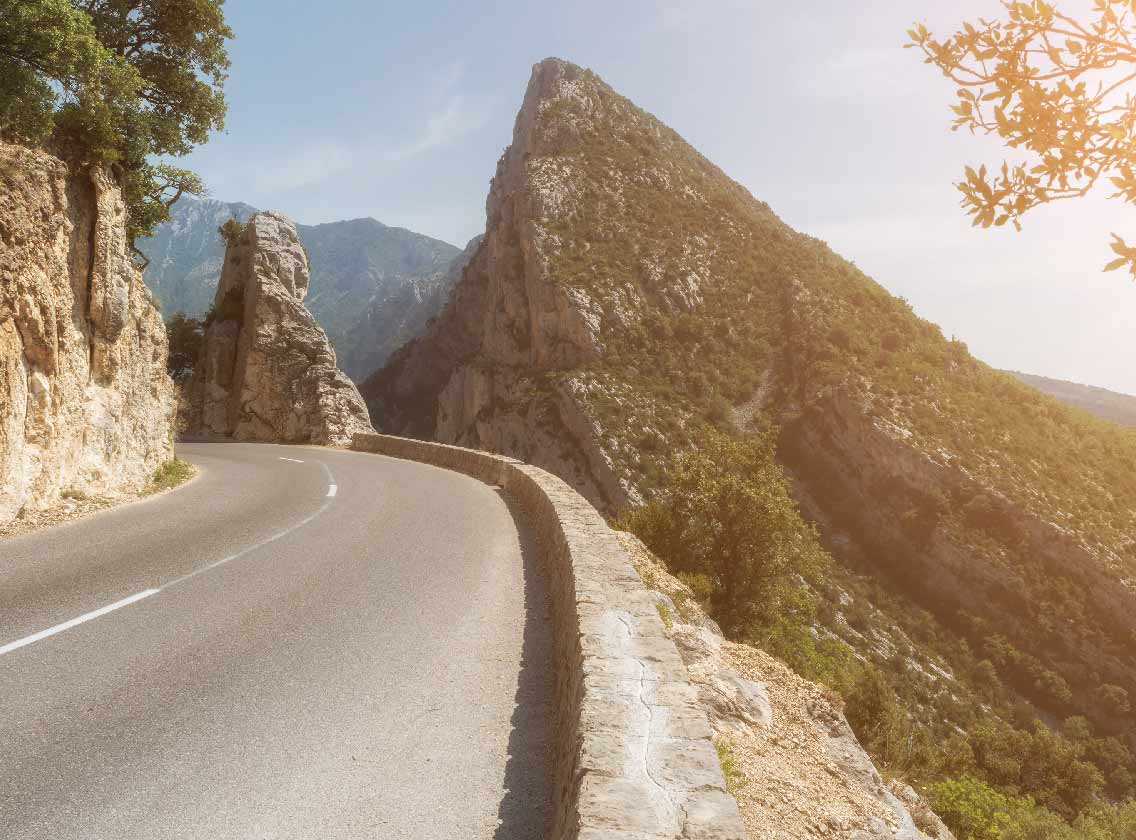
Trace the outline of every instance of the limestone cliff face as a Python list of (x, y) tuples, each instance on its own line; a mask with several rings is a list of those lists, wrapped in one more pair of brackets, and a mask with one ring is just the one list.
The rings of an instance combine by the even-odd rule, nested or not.
[(233, 437), (237, 439), (346, 445), (355, 432), (372, 431), (367, 410), (354, 384), (336, 365), (336, 357), (326, 335), (302, 303), (309, 286), (309, 263), (293, 223), (280, 213), (266, 212), (255, 215), (227, 249), (212, 316), (207, 327), (202, 353), (189, 386), (188, 434)]
[(10, 520), (23, 508), (42, 509), (55, 504), (64, 490), (93, 494), (138, 491), (159, 464), (172, 457), (173, 385), (166, 373), (167, 340), (161, 318), (132, 261), (125, 234), (125, 202), (110, 176), (103, 172), (73, 174), (62, 161), (42, 152), (0, 143), (0, 523)]
[(566, 181), (551, 163), (573, 138), (541, 122), (540, 116), (562, 98), (588, 96), (582, 69), (551, 59), (535, 67), (515, 128), (512, 143), (499, 162), (488, 197), (486, 233), (443, 311), (422, 336), (394, 354), (389, 363), (362, 386), (374, 419), (383, 430), (505, 453), (558, 473), (603, 509), (622, 505), (634, 496), (634, 490), (611, 470), (610, 459), (597, 443), (598, 428), (578, 399), (584, 381), (555, 374), (576, 369), (601, 356), (598, 321), (586, 294), (553, 278), (548, 256), (558, 243), (549, 226), (564, 209), (560, 200)]

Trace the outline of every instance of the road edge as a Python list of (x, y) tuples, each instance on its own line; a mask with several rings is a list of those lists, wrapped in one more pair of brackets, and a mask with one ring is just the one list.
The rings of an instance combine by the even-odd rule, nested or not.
[(710, 723), (675, 645), (667, 635), (654, 600), (636, 572), (629, 555), (598, 511), (562, 479), (544, 470), (507, 457), (469, 449), (385, 435), (356, 433), (351, 449), (444, 467), (506, 490), (520, 503), (538, 538), (552, 601), (555, 689), (552, 824), (552, 840), (746, 840), (737, 802), (728, 791), (713, 742)]
[(0, 526), (0, 543), (20, 538), (54, 528), (62, 527), (106, 513), (158, 499), (187, 487), (196, 481), (202, 474), (202, 469), (191, 464), (193, 471), (189, 476), (175, 485), (150, 491), (150, 480), (137, 490), (112, 494), (92, 496), (85, 504), (81, 503), (71, 510), (67, 510), (66, 502), (44, 510), (34, 512), (35, 519), (27, 528), (17, 529), (13, 525), (20, 520), (14, 519)]

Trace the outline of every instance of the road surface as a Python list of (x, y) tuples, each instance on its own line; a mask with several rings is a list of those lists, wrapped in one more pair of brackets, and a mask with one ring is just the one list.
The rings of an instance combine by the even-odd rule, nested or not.
[(170, 493), (0, 544), (0, 838), (7, 840), (197, 840), (330, 840), (334, 838), (536, 838), (545, 835), (551, 682), (547, 600), (527, 533), (497, 490), (449, 471), (374, 455), (308, 447), (221, 443), (182, 445), (178, 453), (201, 469), (199, 478)]

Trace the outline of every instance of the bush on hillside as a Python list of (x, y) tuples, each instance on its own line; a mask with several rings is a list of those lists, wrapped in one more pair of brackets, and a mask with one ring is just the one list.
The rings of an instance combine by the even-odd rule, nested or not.
[(731, 637), (753, 637), (758, 629), (772, 627), (785, 616), (808, 609), (804, 582), (815, 575), (827, 561), (814, 532), (802, 519), (790, 495), (787, 483), (773, 456), (773, 439), (768, 435), (739, 438), (708, 430), (699, 449), (678, 455), (662, 480), (662, 488), (648, 505), (626, 514), (623, 523), (678, 574), (704, 578), (708, 585), (710, 612)]

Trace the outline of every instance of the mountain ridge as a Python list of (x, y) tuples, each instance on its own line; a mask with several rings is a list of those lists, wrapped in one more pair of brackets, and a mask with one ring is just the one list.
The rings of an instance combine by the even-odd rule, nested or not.
[(1136, 426), (1136, 396), (1105, 388), (1056, 378), (1010, 370), (1006, 372), (1023, 382), (1067, 404), (1088, 412), (1099, 418), (1128, 426)]
[[(900, 755), (882, 721), (850, 713), (879, 759), (930, 780), (968, 773), (1036, 800), (1069, 820), (1105, 789), (1120, 797), (1132, 792), (1136, 727), (1123, 710), (1136, 692), (1136, 513), (1136, 433), (1082, 415), (980, 362), (818, 239), (790, 229), (771, 210), (660, 122), (581, 67), (551, 59), (535, 67), (513, 134), (489, 189), (486, 236), (437, 319), (362, 385), (374, 420), (382, 430), (510, 454), (555, 472), (607, 511), (660, 510), (681, 453), (735, 451), (719, 438), (740, 438), (754, 459), (773, 459), (754, 475), (785, 477), (759, 486), (722, 459), (704, 469), (786, 511), (788, 491), (799, 514), (785, 514), (785, 539), (801, 547), (818, 539), (834, 565), (808, 586), (818, 606), (815, 620), (791, 611), (731, 628), (765, 639), (786, 661), (860, 699), (873, 691), (904, 709), (886, 727), (916, 721)], [(1092, 746), (1077, 746), (1063, 729), (1038, 724), (1085, 719)], [(1000, 763), (1021, 752), (1062, 782)], [(667, 562), (690, 570), (692, 545), (680, 552), (650, 545)], [(712, 577), (703, 575), (708, 598), (729, 601)]]

